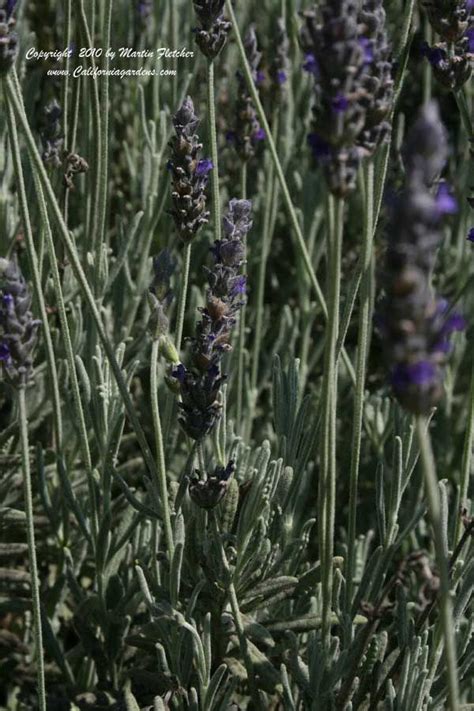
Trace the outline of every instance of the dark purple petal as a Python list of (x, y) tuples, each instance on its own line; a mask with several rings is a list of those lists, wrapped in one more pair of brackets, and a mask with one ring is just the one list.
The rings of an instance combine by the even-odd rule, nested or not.
[(331, 100), (331, 104), (332, 110), (336, 113), (344, 113), (349, 107), (349, 101), (347, 97), (340, 93)]
[(436, 197), (436, 206), (438, 210), (441, 215), (448, 214), (455, 214), (458, 209), (458, 204), (456, 198), (452, 194), (450, 188), (446, 182), (440, 183)]
[(391, 380), (393, 386), (397, 389), (402, 390), (414, 385), (421, 386), (428, 385), (434, 381), (436, 376), (436, 368), (429, 360), (423, 360), (410, 365), (404, 364), (400, 364), (393, 369)]
[(9, 361), (11, 356), (10, 351), (8, 344), (4, 341), (0, 341), (0, 362), (4, 362), (5, 363)]
[(319, 75), (319, 66), (314, 54), (310, 53), (305, 53), (305, 60), (302, 66), (303, 70), (312, 75), (316, 77)]
[(207, 175), (214, 167), (212, 160), (208, 158), (206, 158), (198, 161), (196, 169), (196, 176), (202, 176)]
[(255, 82), (257, 85), (261, 85), (265, 80), (265, 74), (262, 70), (258, 70), (256, 73)]
[(468, 49), (470, 53), (474, 53), (474, 27), (472, 27), (467, 30), (466, 35), (466, 36), (468, 40)]
[(287, 82), (287, 73), (283, 70), (279, 70), (277, 73), (277, 82), (281, 85), (282, 85)]
[(265, 140), (266, 136), (265, 130), (262, 128), (260, 128), (252, 134), (252, 140), (255, 141), (260, 141)]
[(308, 134), (307, 139), (308, 143), (312, 150), (313, 155), (316, 159), (324, 161), (330, 157), (331, 153), (331, 149), (329, 144), (315, 132)]
[(367, 65), (373, 62), (374, 58), (373, 42), (367, 38), (362, 37), (358, 40), (360, 45), (363, 50), (364, 54), (364, 60)]
[[(467, 239), (469, 241), (474, 242), (474, 227), (470, 228)], [(474, 0), (473, 1), (474, 3)]]

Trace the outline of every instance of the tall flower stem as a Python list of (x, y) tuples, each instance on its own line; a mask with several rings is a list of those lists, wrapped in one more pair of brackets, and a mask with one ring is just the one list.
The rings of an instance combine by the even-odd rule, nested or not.
[[(295, 208), (293, 204), (269, 125), (253, 79), (251, 70), (245, 53), (245, 49), (237, 23), (231, 0), (226, 0), (226, 8), (232, 23), (248, 89), (253, 101), (259, 117), (260, 123), (265, 132), (269, 149), (282, 192), (283, 198), (296, 238), (297, 247), (301, 254), (305, 268), (307, 272), (318, 302), (325, 318), (328, 319), (328, 308), (318, 280), (313, 268)], [(354, 384), (355, 382), (355, 372), (347, 353), (344, 348), (341, 353), (345, 365)]]
[(162, 431), (158, 397), (158, 387), (157, 378), (159, 347), (160, 342), (157, 337), (152, 344), (150, 382), (152, 413), (155, 441), (155, 452), (157, 459), (157, 486), (160, 496), (163, 521), (169, 561), (173, 560), (174, 550), (174, 545), (169, 505), (167, 483), (165, 456)]
[[(246, 303), (241, 308), (239, 323), (238, 350), (237, 394), (236, 417), (237, 428), (241, 429), (243, 425), (242, 421), (243, 405), (244, 381), (245, 351), (246, 308)], [(247, 186), (247, 162), (243, 160), (241, 170), (241, 198), (246, 200)], [(246, 276), (247, 272), (247, 266), (245, 262), (242, 268), (243, 275)], [(246, 235), (244, 239), (246, 247)]]
[(374, 162), (370, 160), (364, 168), (365, 198), (364, 223), (362, 254), (362, 276), (359, 296), (360, 306), (358, 328), (358, 338), (356, 368), (356, 383), (354, 403), (349, 490), (349, 515), (347, 549), (346, 592), (346, 612), (350, 609), (352, 597), (355, 562), (355, 548), (358, 482), (361, 450), (361, 441), (364, 407), (365, 376), (370, 330), (370, 321), (371, 301), (370, 297), (371, 265), (374, 213)]
[(29, 557), (32, 597), (33, 619), (34, 627), (39, 707), (40, 711), (47, 711), (42, 636), (40, 594), (37, 565), (34, 526), (31, 475), (29, 453), (28, 426), (25, 392), (25, 386), (21, 385), (18, 390), (17, 395), (23, 477), (27, 531), (27, 538)]
[(344, 210), (344, 201), (331, 195), (328, 198), (329, 216), (327, 234), (327, 250), (328, 318), (326, 332), (323, 385), (322, 393), (321, 462), (319, 501), (321, 513), (321, 536), (320, 549), (322, 592), (322, 638), (327, 650), (329, 645), (333, 581), (333, 562), (335, 507), (336, 471), (336, 422), (337, 400), (337, 370), (336, 351), (339, 326), (341, 265)]
[(421, 463), (435, 549), (436, 559), (440, 580), (439, 600), (441, 621), (444, 639), (445, 664), (447, 677), (448, 693), (448, 708), (452, 711), (457, 711), (459, 707), (459, 697), (455, 635), (450, 588), (448, 559), (444, 548), (441, 515), (441, 508), (437, 474), (436, 474), (434, 458), (428, 428), (428, 423), (425, 417), (419, 416), (416, 420), (416, 430), (419, 443)]
[(218, 152), (217, 143), (216, 121), (215, 106), (215, 90), (214, 63), (211, 59), (208, 63), (207, 99), (208, 105), (208, 125), (210, 145), (213, 168), (211, 172), (212, 194), (212, 215), (215, 240), (221, 240), (221, 218), (219, 188)]

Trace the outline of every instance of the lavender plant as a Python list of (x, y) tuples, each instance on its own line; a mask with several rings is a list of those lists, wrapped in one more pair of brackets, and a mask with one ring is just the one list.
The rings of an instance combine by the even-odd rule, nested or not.
[[(472, 181), (471, 2), (289, 2), (196, 1), (20, 3), (0, 1), (0, 371), (0, 707), (2, 711), (302, 709), (459, 711), (472, 703), (473, 524), (471, 478), (474, 431), (474, 371), (472, 357)], [(71, 56), (31, 56), (32, 51), (68, 48)]]

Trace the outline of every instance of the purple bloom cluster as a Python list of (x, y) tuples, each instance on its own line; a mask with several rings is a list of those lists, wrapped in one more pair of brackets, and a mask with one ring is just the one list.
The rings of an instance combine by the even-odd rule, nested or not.
[(33, 319), (31, 311), (31, 296), (29, 290), (16, 261), (0, 259), (0, 361), (10, 384), (16, 387), (24, 387), (32, 376), (33, 368), (32, 355), (37, 342), (37, 333), (41, 321)]
[(14, 63), (18, 52), (18, 38), (14, 29), (16, 22), (12, 15), (18, 0), (0, 0), (0, 76), (4, 75), (10, 70)]
[(428, 104), (409, 134), (404, 149), (406, 185), (394, 208), (390, 228), (384, 279), (386, 296), (381, 326), (391, 374), (390, 380), (395, 395), (404, 408), (415, 414), (426, 414), (442, 398), (444, 367), (450, 348), (450, 337), (453, 332), (464, 329), (465, 323), (462, 315), (450, 309), (446, 301), (435, 296), (431, 287), (431, 278), (437, 250), (442, 240), (442, 224), (444, 215), (454, 213), (456, 202), (445, 183), (441, 183), (438, 192), (434, 196), (430, 187), (444, 166), (447, 154), (446, 136), (435, 104)]
[(194, 111), (194, 106), (191, 98), (187, 97), (178, 111), (173, 118), (173, 122), (176, 135), (170, 142), (171, 156), (168, 167), (172, 175), (172, 208), (170, 212), (174, 220), (179, 236), (185, 243), (189, 243), (195, 236), (200, 227), (208, 222), (209, 213), (206, 209), (206, 200), (205, 191), (208, 180), (208, 174), (212, 167), (212, 161), (198, 157), (202, 147), (196, 132), (199, 121)]
[(234, 460), (230, 460), (226, 467), (221, 466), (217, 466), (211, 474), (204, 481), (201, 477), (201, 473), (198, 469), (194, 471), (194, 476), (190, 479), (189, 488), (189, 493), (192, 500), (200, 507), (208, 510), (213, 508), (225, 497), (230, 479), (235, 470)]
[[(265, 132), (261, 127), (251, 98), (248, 92), (246, 82), (242, 73), (238, 71), (236, 75), (238, 82), (238, 94), (236, 108), (236, 123), (235, 128), (227, 133), (227, 139), (235, 148), (242, 160), (246, 161), (255, 155), (255, 149), (259, 142), (265, 139)], [(244, 42), (246, 53), (252, 72), (254, 81), (258, 83), (259, 66), (261, 59), (261, 53), (259, 52), (255, 28), (252, 24), (247, 33)]]
[(290, 48), (288, 34), (286, 28), (286, 24), (283, 18), (277, 18), (276, 27), (276, 35), (274, 45), (274, 57), (270, 67), (270, 77), (272, 81), (273, 91), (278, 100), (282, 98), (288, 81), (289, 72), (290, 68), (289, 53)]
[(142, 31), (147, 27), (147, 26), (150, 19), (153, 13), (154, 7), (154, 0), (138, 0), (136, 7), (136, 15), (137, 23)]
[(430, 23), (436, 33), (440, 35), (441, 41), (433, 46), (423, 43), (421, 51), (433, 68), (433, 74), (442, 85), (451, 90), (457, 91), (469, 80), (472, 70), (472, 55), (474, 51), (474, 10), (472, 0), (460, 0), (456, 3), (449, 0), (439, 0), (435, 3), (426, 1), (422, 3), (427, 13)]
[(223, 16), (224, 0), (193, 0), (194, 9), (201, 26), (195, 29), (196, 42), (205, 56), (212, 60), (219, 54), (225, 44), (232, 25)]
[(168, 249), (163, 249), (153, 260), (153, 279), (149, 289), (149, 303), (151, 312), (148, 327), (152, 337), (157, 338), (167, 334), (169, 327), (169, 322), (167, 314), (168, 309), (173, 297), (171, 286), (171, 280), (175, 267), (175, 263)]
[(302, 43), (305, 54), (303, 67), (314, 79), (316, 101), (313, 110), (313, 130), (307, 138), (316, 159), (324, 165), (330, 190), (338, 196), (344, 196), (354, 189), (358, 168), (363, 157), (373, 152), (389, 133), (390, 127), (387, 120), (392, 107), (393, 93), (391, 50), (387, 38), (382, 0), (365, 0), (361, 9), (355, 0), (328, 0), (320, 6), (303, 13), (305, 23), (302, 33)]
[(45, 107), (43, 121), (41, 132), (41, 137), (43, 146), (42, 159), (47, 166), (60, 167), (62, 163), (64, 144), (64, 140), (61, 127), (62, 111), (61, 107), (55, 99)]
[(187, 435), (196, 440), (202, 440), (212, 429), (220, 414), (220, 407), (216, 400), (224, 377), (221, 368), (222, 356), (231, 349), (230, 340), (231, 331), (236, 322), (236, 314), (245, 302), (246, 286), (246, 279), (241, 273), (241, 267), (245, 260), (245, 238), (251, 227), (251, 201), (232, 199), (229, 204), (228, 211), (223, 220), (223, 240), (215, 242), (212, 248), (214, 264), (208, 271), (208, 287), (205, 306), (201, 310), (201, 319), (196, 326), (195, 336), (191, 340), (191, 367), (180, 364), (173, 372), (173, 376), (178, 382), (182, 401), (180, 405), (181, 410), (180, 423)]

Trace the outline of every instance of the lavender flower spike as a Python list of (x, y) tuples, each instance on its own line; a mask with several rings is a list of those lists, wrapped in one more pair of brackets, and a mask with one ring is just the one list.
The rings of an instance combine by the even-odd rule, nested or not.
[(223, 17), (222, 13), (224, 5), (224, 0), (193, 0), (194, 7), (196, 14), (201, 26), (195, 29), (196, 41), (201, 50), (205, 56), (212, 60), (219, 54), (225, 44), (232, 25)]
[(6, 75), (13, 65), (17, 56), (18, 50), (18, 38), (14, 29), (16, 22), (12, 15), (15, 7), (16, 3), (11, 0), (0, 0), (0, 76)]
[(200, 160), (199, 156), (202, 146), (195, 132), (200, 121), (194, 112), (194, 106), (191, 98), (187, 97), (173, 119), (176, 136), (170, 141), (171, 157), (168, 167), (172, 175), (172, 208), (170, 212), (174, 220), (179, 236), (185, 243), (189, 243), (195, 236), (200, 227), (208, 222), (209, 213), (206, 209), (206, 200), (205, 191), (208, 181), (208, 174), (212, 167), (211, 161)]
[(385, 296), (384, 314), (381, 320), (386, 356), (390, 369), (390, 379), (394, 394), (404, 408), (413, 414), (427, 414), (441, 399), (443, 392), (444, 366), (450, 349), (449, 338), (452, 332), (464, 328), (464, 321), (458, 313), (450, 314), (447, 302), (437, 298), (431, 287), (431, 275), (442, 236), (443, 213), (429, 187), (446, 160), (447, 147), (436, 104), (430, 104), (425, 108), (409, 135), (405, 145), (406, 185), (395, 208), (390, 227), (385, 270)]
[[(236, 104), (236, 123), (235, 128), (231, 133), (234, 145), (242, 161), (246, 161), (255, 155), (255, 150), (258, 143), (265, 138), (265, 134), (260, 125), (254, 105), (247, 88), (246, 80), (239, 70), (237, 74), (238, 86), (238, 96)], [(261, 53), (258, 49), (258, 45), (255, 26), (251, 25), (245, 37), (244, 44), (248, 61), (255, 81), (258, 79)]]
[(33, 370), (33, 352), (37, 342), (37, 333), (41, 321), (33, 319), (31, 311), (31, 294), (16, 262), (0, 258), (0, 361), (8, 381), (15, 387), (25, 387), (32, 376)]
[(245, 301), (246, 285), (245, 278), (241, 273), (241, 268), (245, 260), (245, 238), (251, 227), (251, 201), (232, 199), (223, 222), (223, 239), (215, 242), (212, 248), (214, 263), (208, 271), (208, 287), (205, 306), (201, 310), (201, 318), (196, 327), (195, 335), (191, 342), (191, 363), (189, 367), (181, 364), (172, 372), (179, 385), (179, 391), (182, 397), (180, 423), (183, 429), (192, 439), (201, 440), (212, 430), (220, 414), (220, 407), (217, 401), (218, 394), (225, 377), (222, 371), (222, 360), (225, 353), (231, 350), (230, 340), (232, 329), (236, 322), (237, 313)]

